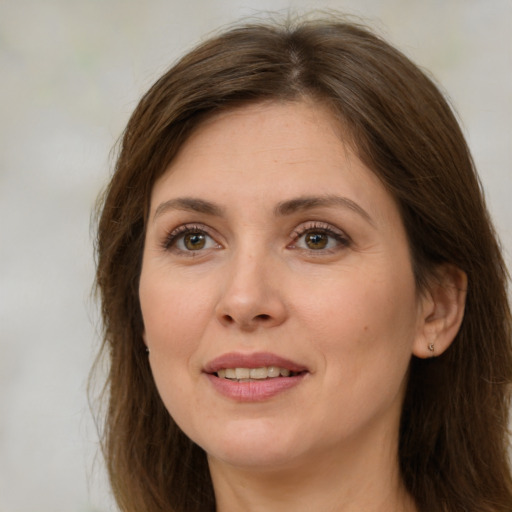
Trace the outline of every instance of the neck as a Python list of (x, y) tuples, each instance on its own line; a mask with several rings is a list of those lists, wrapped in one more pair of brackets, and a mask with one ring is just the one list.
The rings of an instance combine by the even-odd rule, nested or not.
[(218, 512), (233, 512), (241, 510), (249, 512), (304, 512), (314, 510), (328, 512), (416, 512), (412, 499), (405, 490), (400, 477), (396, 443), (382, 443), (378, 448), (362, 453), (360, 449), (352, 446), (344, 450), (332, 450), (312, 457), (310, 453), (304, 461), (292, 461), (281, 467), (253, 468), (245, 468), (235, 467), (213, 458), (208, 458), (216, 497)]

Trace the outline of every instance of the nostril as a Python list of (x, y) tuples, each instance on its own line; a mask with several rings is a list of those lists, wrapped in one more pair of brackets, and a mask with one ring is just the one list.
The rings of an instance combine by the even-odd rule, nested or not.
[(265, 321), (269, 320), (271, 318), (270, 315), (266, 314), (260, 314), (255, 317), (256, 320), (260, 320)]
[(234, 323), (234, 318), (229, 315), (223, 315), (223, 318), (225, 322), (229, 324)]

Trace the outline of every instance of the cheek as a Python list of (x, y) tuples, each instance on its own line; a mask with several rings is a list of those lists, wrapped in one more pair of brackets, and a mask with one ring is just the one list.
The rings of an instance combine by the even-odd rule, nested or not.
[(145, 341), (150, 351), (149, 360), (154, 380), (160, 395), (170, 414), (175, 418), (189, 418), (191, 410), (197, 409), (200, 404), (194, 404), (198, 397), (191, 392), (191, 385), (195, 385), (200, 375), (194, 359), (206, 331), (211, 323), (214, 296), (210, 281), (203, 276), (200, 287), (195, 280), (183, 279), (167, 269), (143, 268), (139, 288), (139, 295), (145, 331)]
[(417, 309), (414, 281), (411, 274), (400, 279), (394, 278), (392, 273), (381, 273), (386, 277), (364, 275), (360, 277), (351, 275), (339, 280), (336, 286), (331, 285), (324, 301), (310, 301), (309, 306), (309, 325), (314, 327), (314, 333), (311, 337), (319, 352), (323, 354), (326, 368), (334, 369), (329, 375), (333, 380), (346, 379), (379, 387), (379, 380), (394, 379), (398, 385), (401, 381), (411, 358), (413, 343), (416, 335)]
[(183, 287), (175, 280), (168, 279), (160, 273), (156, 275), (143, 269), (140, 282), (139, 294), (145, 331), (145, 341), (150, 350), (149, 361), (155, 383), (162, 400), (173, 418), (188, 418), (190, 412), (199, 406), (194, 403), (195, 397), (190, 393), (191, 359), (197, 348), (205, 324), (201, 320), (201, 313), (206, 307), (204, 294), (200, 294), (192, 287)]
[(340, 293), (329, 302), (328, 320), (315, 342), (318, 352), (323, 354), (325, 374), (324, 388), (327, 392), (325, 403), (329, 404), (328, 416), (335, 433), (338, 427), (350, 432), (374, 418), (391, 416), (398, 417), (402, 402), (415, 332), (413, 308), (414, 301), (403, 296), (401, 286), (374, 286), (368, 289), (357, 287), (350, 293)]
[(376, 330), (390, 333), (402, 330), (409, 331), (416, 323), (417, 309), (415, 287), (412, 275), (395, 276), (392, 272), (384, 271), (377, 275), (376, 271), (363, 273), (349, 272), (334, 278), (326, 279), (322, 282), (315, 282), (315, 288), (303, 287), (301, 292), (304, 309), (308, 311), (314, 325), (321, 329), (333, 329), (338, 330), (341, 337), (349, 331), (353, 334), (357, 331), (364, 337), (372, 337)]
[(151, 351), (162, 352), (161, 356), (171, 354), (175, 357), (190, 352), (199, 337), (197, 333), (203, 331), (208, 320), (206, 316), (211, 312), (211, 303), (210, 296), (204, 286), (199, 287), (191, 283), (180, 284), (180, 280), (171, 275), (167, 278), (160, 273), (156, 274), (143, 270), (140, 281), (139, 294), (145, 329), (145, 335), (146, 341)]

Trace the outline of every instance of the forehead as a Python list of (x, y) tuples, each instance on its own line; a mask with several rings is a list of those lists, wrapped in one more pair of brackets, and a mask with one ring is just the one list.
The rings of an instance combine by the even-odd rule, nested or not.
[[(342, 129), (342, 122), (335, 117), (323, 103), (307, 99), (291, 101), (267, 101), (238, 106), (236, 108), (220, 111), (208, 117), (199, 124), (184, 143), (170, 166), (175, 167), (176, 161), (181, 159), (185, 152), (189, 159), (194, 151), (199, 157), (201, 149), (208, 151), (228, 151), (231, 156), (240, 156), (252, 150), (275, 155), (280, 152), (288, 152), (288, 158), (304, 156), (307, 152), (309, 156), (315, 156), (312, 151), (316, 147), (320, 152), (326, 144), (334, 144), (338, 150), (350, 147), (348, 130)], [(305, 152), (300, 152), (301, 147)]]
[(322, 104), (309, 101), (269, 102), (245, 106), (217, 114), (201, 123), (186, 141), (166, 171), (156, 183), (153, 190), (152, 203), (167, 200), (172, 196), (197, 196), (218, 202), (232, 202), (236, 200), (249, 202), (280, 201), (307, 194), (324, 195), (338, 193), (357, 201), (367, 202), (370, 208), (376, 198), (368, 197), (376, 194), (390, 200), (389, 196), (376, 175), (363, 165), (353, 150), (350, 141), (340, 123)]

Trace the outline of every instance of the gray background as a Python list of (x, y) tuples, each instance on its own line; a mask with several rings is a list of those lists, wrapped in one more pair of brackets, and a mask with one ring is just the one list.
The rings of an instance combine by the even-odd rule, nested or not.
[(177, 58), (213, 29), (239, 18), (267, 10), (284, 12), (331, 8), (362, 16), (420, 65), (430, 70), (449, 96), (459, 114), (485, 187), (490, 208), (510, 261), (512, 248), (512, 210), (509, 205), (512, 188), (512, 41), (511, 36), (512, 4), (510, 0), (338, 0), (326, 1), (258, 0), (88, 0), (0, 0), (0, 495), (0, 512), (113, 511), (97, 446), (97, 438), (86, 398), (87, 375), (98, 343), (96, 306), (90, 296), (93, 277), (92, 239), (89, 231), (91, 207), (112, 166), (110, 151), (141, 94)]

